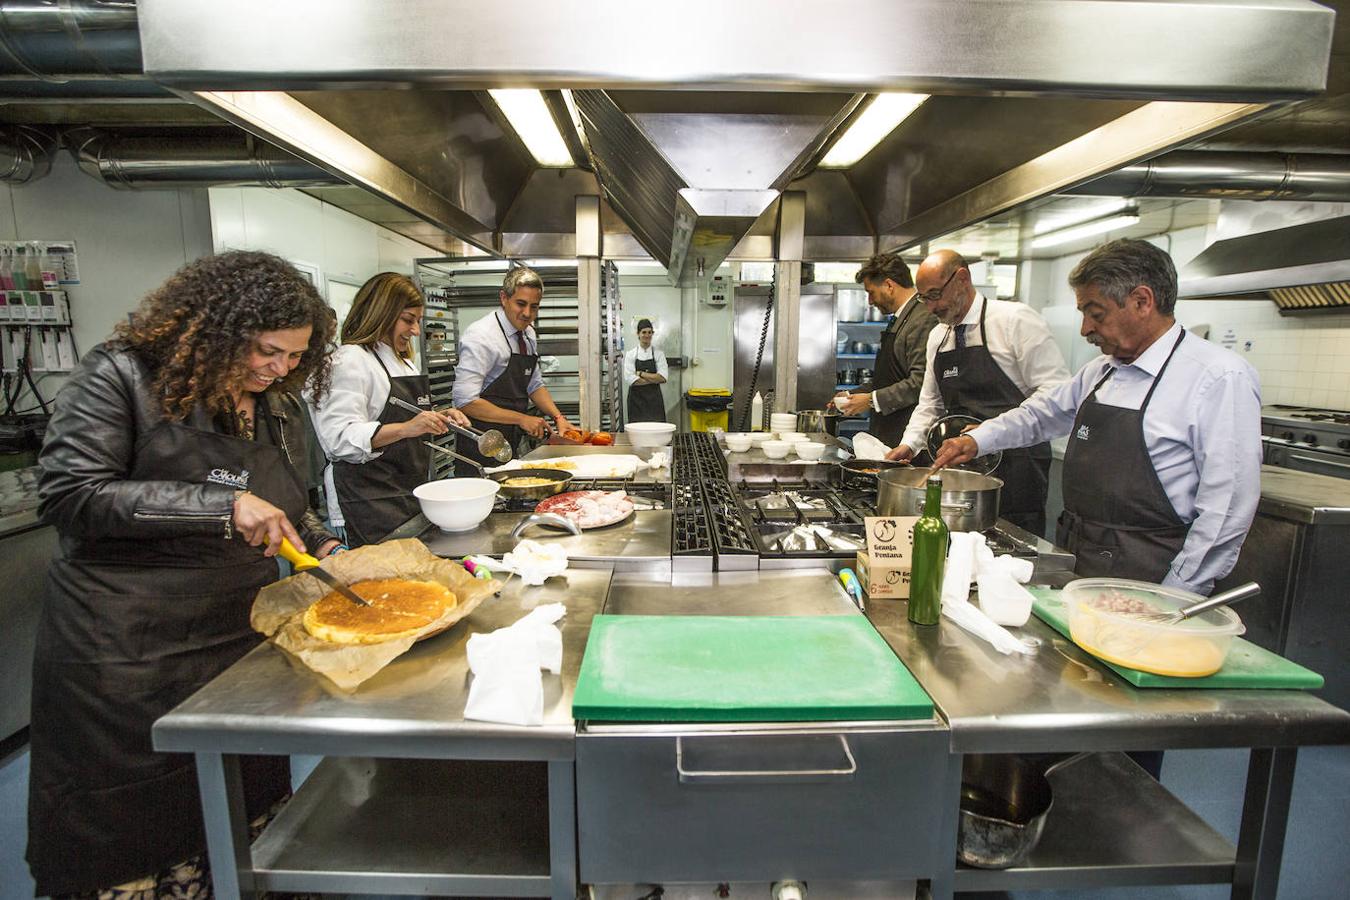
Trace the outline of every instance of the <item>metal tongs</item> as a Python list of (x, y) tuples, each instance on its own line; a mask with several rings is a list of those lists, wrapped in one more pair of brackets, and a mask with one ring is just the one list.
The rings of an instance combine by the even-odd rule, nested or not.
[[(447, 422), (448, 429), (456, 433), (476, 440), (478, 452), (485, 457), (494, 459), (500, 463), (510, 462), (513, 457), (513, 451), (502, 433), (495, 429), (482, 431), (458, 425), (452, 422)], [(402, 409), (417, 414), (428, 411), (391, 395), (389, 402)]]

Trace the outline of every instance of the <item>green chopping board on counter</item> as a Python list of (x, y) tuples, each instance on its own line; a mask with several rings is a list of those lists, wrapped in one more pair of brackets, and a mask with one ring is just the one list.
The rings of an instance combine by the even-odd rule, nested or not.
[(721, 722), (902, 720), (931, 718), (932, 700), (863, 616), (805, 616), (799, 617), (598, 615), (593, 620), (573, 700), (572, 715), (576, 719), (622, 722)]
[[(1198, 678), (1167, 676), (1139, 671), (1094, 658), (1099, 663), (1108, 667), (1134, 686), (1144, 688), (1305, 689), (1320, 689), (1324, 683), (1323, 676), (1246, 640), (1236, 637), (1221, 669), (1212, 675)], [(1037, 616), (1065, 637), (1072, 640), (1068, 621), (1068, 608), (1059, 589), (1029, 588), (1033, 596), (1033, 610)]]

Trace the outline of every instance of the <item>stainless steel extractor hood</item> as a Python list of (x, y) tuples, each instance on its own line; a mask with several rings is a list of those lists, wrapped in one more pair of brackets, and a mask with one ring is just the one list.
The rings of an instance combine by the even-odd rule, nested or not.
[(1180, 272), (1179, 296), (1183, 298), (1227, 297), (1249, 295), (1267, 295), (1279, 305), (1282, 313), (1296, 313), (1350, 310), (1350, 216), (1343, 216), (1218, 241), (1202, 252)]

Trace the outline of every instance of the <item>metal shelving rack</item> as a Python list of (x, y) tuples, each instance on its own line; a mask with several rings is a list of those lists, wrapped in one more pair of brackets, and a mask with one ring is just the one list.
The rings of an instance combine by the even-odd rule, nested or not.
[[(447, 258), (417, 259), (415, 280), (428, 299), (423, 318), (421, 358), (431, 381), (433, 403), (437, 406), (450, 406), (459, 339), (462, 334), (461, 315), (464, 310), (498, 307), (501, 273), (466, 266), (475, 259)], [(575, 423), (580, 419), (579, 380), (580, 376), (578, 271), (575, 266), (534, 267), (545, 283), (545, 296), (536, 325), (539, 355), (576, 359), (576, 364), (544, 372), (545, 382), (563, 414)], [(622, 422), (621, 376), (622, 370), (621, 317), (618, 271), (612, 262), (601, 263), (600, 312), (602, 356), (600, 360), (601, 398), (600, 420), (604, 429), (615, 430)], [(450, 458), (438, 453), (432, 465), (437, 476), (442, 478), (454, 465)], [(453, 436), (435, 439), (442, 446), (453, 445)]]

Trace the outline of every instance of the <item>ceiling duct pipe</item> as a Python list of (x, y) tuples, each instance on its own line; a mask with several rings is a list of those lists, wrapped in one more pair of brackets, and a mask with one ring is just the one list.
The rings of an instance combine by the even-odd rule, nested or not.
[(344, 184), (342, 180), (321, 168), (290, 155), (247, 134), (238, 131), (117, 134), (90, 128), (66, 130), (64, 139), (82, 171), (116, 189), (165, 189), (183, 187), (245, 187), (302, 188)]
[(1271, 152), (1175, 151), (1144, 162), (1131, 165), (1065, 192), (1069, 194), (1120, 197), (1199, 198), (1243, 200), (1291, 200), (1341, 202), (1350, 201), (1350, 154), (1286, 154)]
[(76, 79), (144, 78), (137, 10), (135, 0), (0, 0), (0, 78), (63, 82)]
[(60, 143), (55, 132), (45, 129), (29, 126), (13, 126), (0, 129), (0, 183), (23, 184), (45, 177), (50, 171), (53, 157)]

